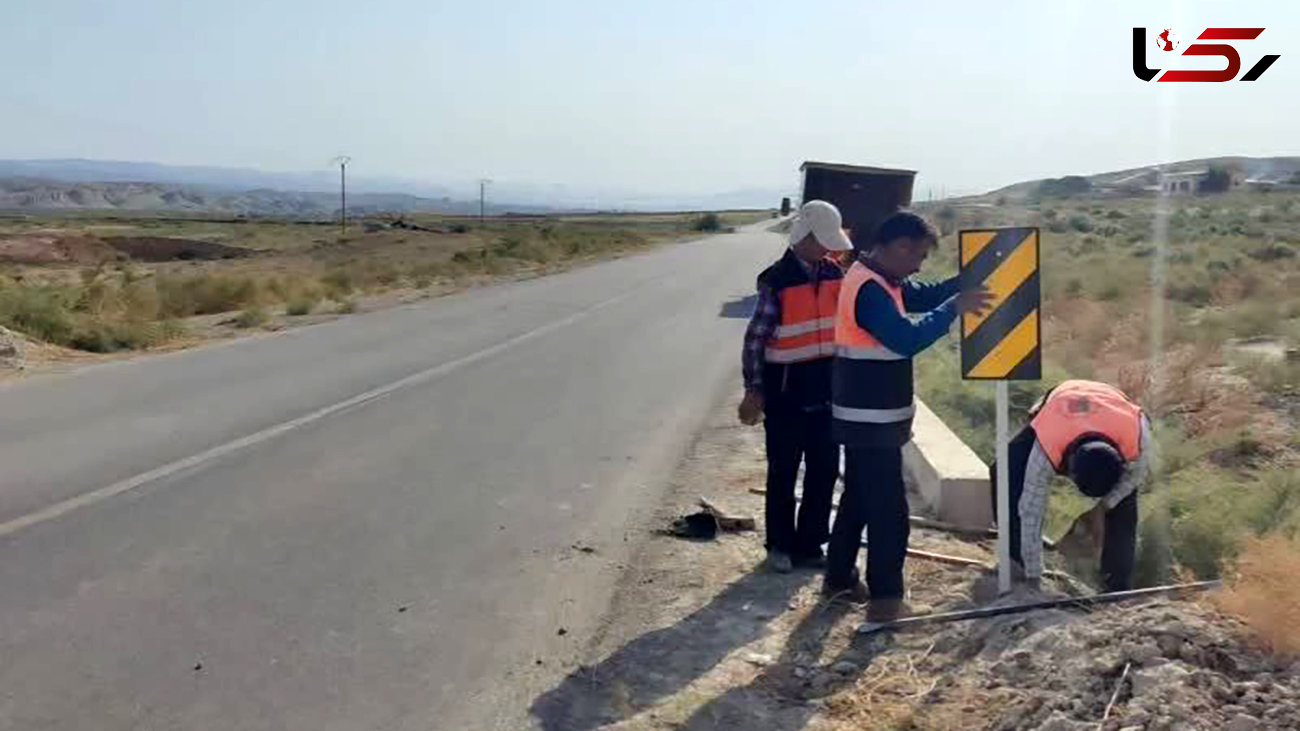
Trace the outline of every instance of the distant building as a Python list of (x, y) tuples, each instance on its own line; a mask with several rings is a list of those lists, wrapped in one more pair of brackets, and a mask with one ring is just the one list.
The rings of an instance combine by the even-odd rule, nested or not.
[(1209, 174), (1209, 170), (1196, 170), (1192, 171), (1160, 173), (1160, 191), (1167, 194), (1189, 194), (1196, 193)]
[(1140, 195), (1150, 191), (1160, 192), (1161, 188), (1158, 183), (1159, 179), (1159, 172), (1153, 168), (1148, 168), (1111, 178), (1094, 181), (1094, 192), (1098, 195), (1108, 197), (1126, 197)]
[(1278, 189), (1280, 181), (1269, 179), (1251, 178), (1243, 181), (1242, 184), (1246, 189), (1257, 191), (1270, 191)]

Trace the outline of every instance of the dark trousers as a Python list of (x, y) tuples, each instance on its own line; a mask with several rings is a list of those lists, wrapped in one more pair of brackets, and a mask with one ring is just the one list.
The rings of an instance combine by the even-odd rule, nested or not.
[[(1132, 579), (1135, 563), (1138, 520), (1138, 496), (1136, 490), (1105, 515), (1105, 535), (1101, 559), (1101, 572), (1106, 591), (1122, 591), (1132, 588)], [(1026, 466), (1037, 437), (1032, 428), (1024, 427), (1008, 444), (1008, 454), (1011, 553), (1013, 560), (1023, 565), (1019, 505), (1023, 491)], [(997, 463), (990, 466), (990, 484), (996, 486)], [(996, 487), (992, 492), (994, 516), (998, 513)]]
[[(839, 446), (830, 440), (830, 414), (828, 410), (812, 411), (790, 409), (768, 414), (765, 420), (767, 471), (765, 514), (768, 548), (800, 558), (820, 556), (822, 544), (827, 541), (833, 492), (839, 469)], [(796, 514), (795, 489), (801, 462), (805, 468), (802, 498)]]
[(845, 446), (846, 475), (844, 488), (829, 544), (827, 582), (832, 587), (849, 587), (857, 578), (856, 563), (864, 526), (868, 537), (866, 582), (873, 598), (881, 599), (902, 598), (904, 591), (903, 571), (910, 531), (909, 510), (903, 476), (901, 447), (863, 447)]

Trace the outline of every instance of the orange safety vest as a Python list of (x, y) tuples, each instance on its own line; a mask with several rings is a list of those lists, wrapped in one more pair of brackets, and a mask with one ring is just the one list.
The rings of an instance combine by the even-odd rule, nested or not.
[(836, 279), (810, 283), (804, 283), (780, 289), (778, 295), (780, 306), (780, 322), (765, 348), (765, 361), (777, 364), (791, 364), (831, 357), (834, 353), (834, 335), (835, 313), (839, 295), (841, 280)]
[(858, 326), (856, 319), (856, 304), (858, 293), (862, 285), (869, 281), (875, 281), (889, 293), (900, 313), (905, 313), (902, 290), (872, 269), (855, 260), (846, 274), (841, 289), (842, 295), (837, 302), (834, 335), (837, 353), (850, 358), (869, 360), (896, 360), (902, 358), (884, 348), (872, 334)]
[(845, 276), (839, 299), (835, 324), (836, 355), (832, 379), (832, 417), (844, 443), (853, 443), (855, 431), (861, 437), (864, 429), (877, 431), (884, 427), (897, 432), (897, 444), (905, 443), (910, 435), (910, 423), (915, 411), (913, 393), (911, 360), (887, 348), (874, 336), (857, 324), (856, 307), (859, 290), (868, 282), (876, 282), (888, 293), (901, 314), (905, 312), (902, 288), (859, 261), (855, 261)]
[(1141, 455), (1140, 440), (1142, 409), (1117, 388), (1103, 383), (1083, 380), (1064, 381), (1052, 390), (1031, 422), (1038, 441), (1054, 468), (1059, 472), (1064, 469), (1066, 457), (1070, 449), (1084, 437), (1094, 436), (1104, 438), (1115, 446), (1126, 461), (1132, 462)]

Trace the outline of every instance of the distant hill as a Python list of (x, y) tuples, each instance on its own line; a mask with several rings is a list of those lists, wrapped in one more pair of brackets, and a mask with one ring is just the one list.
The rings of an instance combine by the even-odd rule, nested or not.
[[(278, 216), (300, 218), (313, 218), (337, 215), (339, 201), (337, 193), (280, 191), (267, 189), (233, 190), (211, 187), (145, 182), (66, 182), (22, 178), (18, 179), (0, 179), (0, 210), (17, 211), (100, 210), (153, 212), (205, 212), (260, 216)], [(348, 211), (355, 214), (378, 212), (425, 212), (464, 213), (477, 212), (477, 202), (431, 199), (402, 194), (368, 193), (349, 193)]]
[[(327, 169), (307, 172), (271, 172), (251, 169), (208, 166), (178, 166), (147, 162), (71, 159), (39, 159), (35, 160), (0, 160), (0, 178), (23, 178), (76, 183), (160, 183), (237, 190), (261, 189), (310, 192), (337, 192), (339, 172)], [(362, 175), (349, 175), (349, 189), (358, 193), (383, 193), (394, 192), (435, 199), (451, 196), (455, 193), (449, 187), (395, 178), (374, 178)]]
[[(317, 216), (337, 213), (337, 171), (287, 173), (205, 166), (176, 166), (145, 162), (70, 159), (0, 160), (0, 210), (104, 209), (150, 211), (205, 211), (265, 215)], [(672, 211), (775, 207), (789, 191), (756, 188), (705, 195), (648, 195), (634, 190), (497, 181), (487, 189), (490, 212), (538, 213), (564, 211)], [(349, 211), (478, 213), (477, 182), (444, 185), (400, 178), (369, 177), (348, 170)]]
[[(1160, 172), (1171, 173), (1189, 172), (1218, 167), (1226, 169), (1245, 179), (1285, 182), (1300, 171), (1300, 157), (1288, 156), (1266, 157), (1225, 156), (1221, 157), (1195, 159), (1081, 176), (1076, 176), (1087, 180), (1095, 190), (1128, 186), (1136, 188), (1155, 184)], [(1038, 192), (1043, 184), (1059, 186), (1064, 178), (1031, 180), (1014, 184), (971, 198), (976, 199), (1004, 196), (1011, 198), (1022, 198)]]

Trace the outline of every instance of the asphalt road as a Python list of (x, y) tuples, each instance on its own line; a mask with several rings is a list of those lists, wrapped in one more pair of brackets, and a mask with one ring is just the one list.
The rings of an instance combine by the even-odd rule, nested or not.
[(555, 685), (598, 625), (629, 549), (627, 534), (662, 495), (674, 464), (736, 370), (744, 320), (732, 302), (751, 294), (756, 271), (781, 251), (782, 238), (756, 227), (582, 269), (268, 336), (0, 385), (0, 729), (338, 729), (519, 729), (532, 698)]

